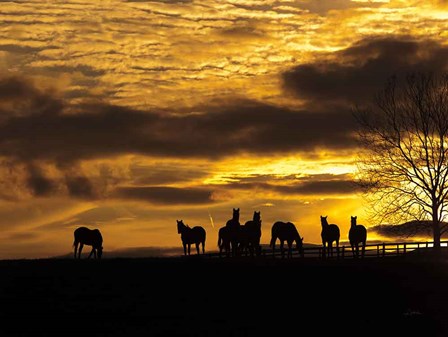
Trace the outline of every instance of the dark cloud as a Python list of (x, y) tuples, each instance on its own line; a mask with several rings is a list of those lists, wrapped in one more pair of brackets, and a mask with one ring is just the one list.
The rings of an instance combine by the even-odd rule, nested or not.
[(185, 4), (194, 2), (192, 1), (194, 0), (156, 0), (158, 1), (152, 0), (125, 0), (125, 2), (131, 2), (129, 3), (136, 2), (134, 3), (145, 2), (152, 2), (159, 3), (176, 4), (181, 4), (185, 3)]
[(38, 47), (24, 46), (12, 44), (2, 44), (4, 45), (0, 45), (0, 51), (4, 51), (12, 53), (21, 54), (25, 54), (36, 53), (41, 51), (45, 49), (47, 49), (47, 47)]
[(96, 198), (96, 193), (94, 192), (94, 188), (91, 182), (87, 177), (81, 176), (67, 176), (65, 180), (69, 195), (72, 197), (85, 199)]
[(351, 194), (356, 192), (357, 190), (356, 186), (353, 180), (332, 180), (328, 181), (314, 181), (302, 183), (295, 186), (276, 187), (277, 189), (284, 193), (294, 193), (308, 195), (314, 195), (343, 194)]
[(106, 72), (103, 70), (92, 67), (91, 66), (78, 64), (78, 65), (74, 66), (62, 65), (52, 66), (38, 67), (34, 67), (35, 70), (40, 70), (48, 72), (54, 72), (59, 74), (62, 73), (70, 73), (79, 72), (88, 77), (97, 77), (105, 74)]
[(29, 175), (26, 181), (27, 185), (27, 188), (31, 191), (33, 195), (38, 196), (47, 196), (55, 192), (56, 188), (56, 184), (50, 179), (44, 176), (43, 172), (38, 166), (34, 165), (29, 165), (28, 170)]
[(184, 167), (175, 163), (170, 165), (163, 164), (147, 165), (135, 165), (131, 167), (130, 172), (133, 179), (133, 183), (137, 185), (159, 185), (190, 181), (200, 178), (204, 178), (209, 174), (208, 170), (197, 166), (193, 167)]
[(200, 107), (201, 113), (193, 113), (175, 114), (163, 112), (140, 111), (117, 106), (102, 104), (84, 105), (76, 107), (76, 112), (66, 109), (60, 100), (46, 92), (41, 92), (25, 81), (15, 78), (3, 80), (0, 84), (0, 88), (5, 87), (11, 91), (14, 86), (19, 89), (10, 97), (0, 96), (0, 107), (4, 101), (11, 103), (4, 108), (3, 121), (0, 125), (0, 155), (14, 158), (24, 161), (43, 159), (64, 163), (89, 158), (107, 157), (131, 153), (167, 157), (221, 157), (246, 152), (261, 154), (295, 152), (299, 151), (308, 152), (318, 148), (340, 149), (354, 146), (355, 142), (352, 133), (355, 126), (350, 110), (326, 111), (298, 111), (253, 101), (242, 100)]
[(283, 74), (283, 85), (286, 90), (293, 93), (299, 97), (307, 99), (315, 103), (319, 101), (339, 101), (358, 102), (372, 99), (375, 94), (384, 87), (387, 79), (393, 75), (401, 75), (412, 72), (439, 71), (444, 71), (448, 69), (448, 48), (433, 41), (419, 41), (409, 38), (391, 37), (365, 39), (346, 49), (335, 54), (336, 60), (319, 62), (300, 65), (288, 71)]
[(193, 188), (157, 187), (123, 187), (116, 190), (115, 196), (120, 198), (129, 199), (133, 199), (158, 204), (170, 205), (177, 204), (204, 204), (212, 202), (212, 190)]
[(264, 36), (265, 34), (264, 32), (256, 28), (249, 25), (244, 26), (243, 25), (220, 30), (220, 34), (227, 37), (249, 38), (259, 38)]
[[(295, 2), (295, 6), (299, 7), (299, 8), (307, 10), (313, 13), (316, 13), (321, 15), (325, 15), (328, 11), (333, 10), (342, 10), (359, 7), (363, 7), (366, 5), (362, 3), (357, 3), (350, 0), (330, 0), (332, 1), (324, 0), (301, 0)], [(372, 7), (373, 4), (369, 4), (369, 7)]]
[(31, 81), (18, 77), (7, 77), (5, 78), (0, 78), (0, 122), (15, 116), (22, 116), (34, 114), (42, 116), (60, 113), (63, 107), (62, 101), (57, 98), (52, 91), (48, 90), (46, 91), (38, 89)]
[[(399, 238), (403, 239), (411, 237), (421, 237), (432, 238), (432, 221), (410, 221), (402, 224), (390, 225), (380, 225), (369, 227), (372, 232), (375, 232), (383, 236), (391, 238)], [(444, 233), (443, 237), (448, 237), (448, 232)], [(443, 226), (448, 226), (448, 223), (442, 223)]]
[(308, 176), (299, 178), (290, 177), (279, 178), (268, 175), (262, 176), (256, 176), (238, 179), (237, 182), (226, 185), (227, 187), (239, 189), (272, 190), (283, 194), (312, 195), (351, 194), (359, 191), (354, 181), (348, 174), (336, 175), (325, 174), (325, 175)]

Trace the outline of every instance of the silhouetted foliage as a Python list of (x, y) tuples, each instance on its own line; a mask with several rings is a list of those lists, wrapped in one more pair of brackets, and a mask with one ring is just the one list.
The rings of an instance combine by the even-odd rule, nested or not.
[(364, 150), (360, 155), (358, 162), (359, 178), (358, 182), (371, 206), (371, 218), (378, 223), (388, 222), (393, 223), (414, 220), (431, 220), (434, 246), (439, 251), (441, 236), (446, 229), (441, 223), (447, 215), (448, 183), (448, 74), (411, 73), (403, 81), (394, 76), (389, 79), (384, 90), (378, 93), (373, 107), (355, 109), (355, 116), (360, 126), (359, 139)]

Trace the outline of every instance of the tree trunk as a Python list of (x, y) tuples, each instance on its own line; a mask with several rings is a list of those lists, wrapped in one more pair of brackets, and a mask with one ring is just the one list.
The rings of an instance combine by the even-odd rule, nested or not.
[(440, 255), (441, 249), (441, 242), (440, 244), (441, 238), (441, 234), (440, 223), (438, 217), (437, 212), (434, 212), (433, 215), (432, 225), (434, 246), (434, 252), (436, 255)]

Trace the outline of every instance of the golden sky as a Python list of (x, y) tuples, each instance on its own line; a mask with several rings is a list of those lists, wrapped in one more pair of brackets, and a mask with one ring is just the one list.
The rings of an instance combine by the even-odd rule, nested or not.
[(342, 240), (346, 240), (352, 214), (368, 227), (365, 204), (353, 185), (358, 150), (355, 138), (356, 125), (351, 113), (354, 104), (368, 102), (391, 75), (418, 70), (448, 70), (448, 0), (366, 0), (165, 0), (153, 1), (137, 0), (1, 1), (0, 34), (0, 258), (25, 258), (46, 257), (71, 253), (74, 229), (79, 226), (99, 228), (104, 235), (104, 252), (132, 247), (180, 247), (181, 242), (176, 230), (176, 219), (182, 219), (191, 226), (202, 225), (207, 231), (207, 250), (216, 250), (217, 230), (232, 216), (232, 208), (241, 208), (241, 223), (250, 220), (254, 211), (261, 211), (264, 244), (270, 240), (270, 226), (277, 220), (294, 222), (306, 243), (320, 243), (320, 215), (328, 215), (329, 221), (340, 225)]

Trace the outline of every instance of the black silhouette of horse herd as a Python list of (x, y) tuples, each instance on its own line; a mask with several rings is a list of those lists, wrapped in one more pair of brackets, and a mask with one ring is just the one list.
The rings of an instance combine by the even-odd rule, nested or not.
[[(233, 215), (218, 232), (218, 240), (219, 256), (233, 257), (238, 256), (260, 256), (262, 252), (260, 241), (262, 232), (261, 227), (262, 223), (260, 211), (254, 211), (253, 219), (240, 225), (240, 208), (233, 208)], [(274, 256), (277, 239), (278, 239), (282, 258), (293, 258), (293, 244), (296, 243), (296, 249), (301, 257), (304, 257), (303, 239), (300, 235), (295, 224), (291, 222), (276, 221), (271, 228), (271, 235), (270, 246)], [(85, 244), (93, 247), (88, 257), (101, 258), (103, 249), (103, 239), (99, 230), (80, 227), (74, 231), (74, 259), (80, 259), (82, 250)], [(197, 255), (205, 254), (206, 230), (201, 226), (190, 227), (181, 220), (177, 220), (177, 231), (180, 235), (185, 256), (191, 255), (191, 245), (195, 245)], [(340, 230), (337, 224), (329, 224), (326, 216), (320, 216), (323, 256), (333, 257), (333, 248), (339, 251)], [(350, 245), (354, 257), (364, 257), (367, 238), (367, 231), (365, 226), (357, 223), (357, 216), (351, 216), (351, 224), (348, 235)]]
[[(227, 221), (226, 225), (220, 228), (218, 234), (219, 257), (224, 253), (227, 257), (232, 256), (261, 256), (261, 212), (254, 211), (253, 219), (248, 221), (241, 225), (239, 219), (240, 215), (239, 208), (234, 208), (232, 218)], [(293, 254), (293, 244), (296, 243), (296, 249), (301, 257), (304, 257), (303, 239), (300, 235), (295, 224), (291, 222), (276, 221), (271, 228), (271, 235), (270, 246), (274, 256), (277, 239), (279, 241), (281, 256), (291, 258)], [(194, 244), (198, 255), (200, 254), (200, 246), (204, 255), (205, 251), (206, 231), (202, 226), (189, 227), (181, 220), (177, 220), (177, 232), (181, 235), (181, 239), (185, 255), (191, 255), (190, 247)], [(321, 216), (321, 237), (322, 241), (323, 255), (333, 257), (334, 253), (334, 248), (339, 251), (340, 230), (338, 225), (328, 223), (327, 216)], [(352, 251), (354, 257), (364, 257), (367, 238), (367, 231), (365, 226), (361, 224), (357, 224), (357, 216), (351, 216), (351, 224), (348, 235), (349, 241)], [(287, 249), (285, 246), (286, 241)]]

